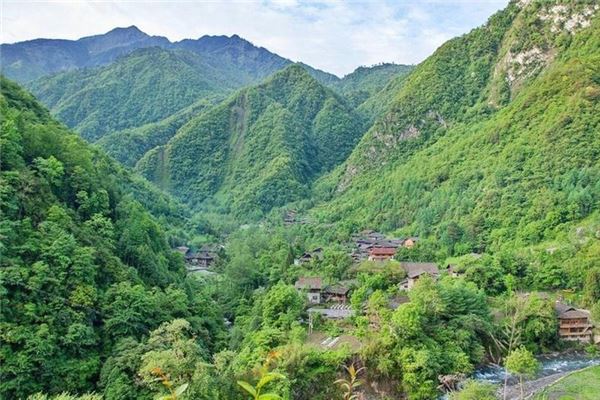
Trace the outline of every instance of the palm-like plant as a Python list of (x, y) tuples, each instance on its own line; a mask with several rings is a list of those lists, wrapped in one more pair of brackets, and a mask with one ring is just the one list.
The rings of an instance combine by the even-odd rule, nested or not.
[(358, 369), (356, 369), (353, 363), (348, 367), (344, 366), (348, 374), (348, 379), (339, 379), (334, 382), (341, 387), (344, 400), (354, 400), (358, 399), (358, 393), (355, 393), (355, 389), (359, 387), (363, 383), (357, 376), (364, 370), (364, 366)]
[(237, 381), (238, 385), (242, 387), (251, 397), (252, 400), (280, 400), (283, 398), (277, 394), (271, 393), (261, 393), (262, 389), (270, 382), (277, 379), (285, 379), (285, 375), (275, 372), (264, 372), (255, 387), (247, 382), (243, 381)]
[(161, 382), (164, 387), (169, 391), (169, 394), (159, 397), (159, 400), (177, 400), (187, 389), (189, 383), (185, 383), (177, 387), (172, 383), (167, 374), (163, 372), (161, 368), (157, 367), (152, 370), (152, 374), (157, 376), (157, 380)]

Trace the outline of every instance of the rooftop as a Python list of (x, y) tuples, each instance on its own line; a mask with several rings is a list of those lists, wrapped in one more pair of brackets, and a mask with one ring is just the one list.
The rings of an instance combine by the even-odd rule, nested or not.
[(414, 278), (426, 273), (434, 275), (439, 275), (438, 265), (436, 263), (428, 262), (401, 262), (401, 267), (406, 271), (408, 278)]
[(318, 277), (301, 277), (296, 281), (295, 285), (295, 289), (316, 289), (321, 290), (323, 286), (322, 282), (322, 278)]

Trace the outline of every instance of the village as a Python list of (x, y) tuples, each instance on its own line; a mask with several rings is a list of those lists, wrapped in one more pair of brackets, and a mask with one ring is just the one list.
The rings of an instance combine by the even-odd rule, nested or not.
[[(348, 325), (347, 320), (355, 315), (355, 311), (350, 304), (351, 297), (358, 284), (356, 278), (340, 280), (333, 282), (317, 274), (299, 276), (293, 285), (300, 295), (306, 298), (308, 319), (307, 323), (309, 334), (309, 341), (325, 349), (332, 349), (346, 344), (356, 350), (360, 347), (360, 341), (350, 334), (343, 333)], [(419, 237), (389, 238), (381, 233), (371, 230), (365, 230), (352, 236), (351, 241), (348, 245), (348, 254), (355, 266), (367, 262), (379, 268), (392, 268), (398, 265), (404, 277), (396, 284), (398, 293), (390, 302), (389, 306), (392, 310), (409, 301), (407, 294), (419, 280), (426, 276), (436, 281), (443, 276), (455, 278), (460, 277), (464, 272), (451, 263), (441, 266), (434, 262), (420, 262), (397, 260), (399, 249), (412, 249), (419, 241)], [(590, 311), (575, 307), (559, 299), (554, 302), (555, 313), (558, 323), (558, 335), (560, 339), (568, 342), (589, 343), (600, 343), (600, 334), (595, 334)], [(218, 260), (218, 253), (225, 248), (221, 245), (205, 245), (195, 252), (187, 246), (180, 246), (174, 249), (184, 257), (187, 273), (209, 276), (218, 274), (212, 268)], [(294, 260), (294, 267), (306, 266), (323, 258), (323, 248), (318, 247), (304, 253)], [(316, 318), (340, 326), (342, 334), (333, 337), (313, 330)], [(284, 220), (285, 225), (305, 224), (305, 219), (300, 219), (294, 211), (285, 213)], [(473, 253), (471, 257), (478, 258), (482, 255)]]
[[(391, 300), (389, 306), (391, 310), (410, 300), (407, 294), (425, 275), (436, 281), (443, 276), (458, 278), (464, 273), (453, 264), (439, 265), (434, 262), (419, 262), (396, 260), (398, 250), (402, 248), (411, 249), (418, 243), (419, 237), (397, 238), (388, 238), (379, 232), (367, 230), (353, 236), (350, 255), (355, 265), (366, 261), (389, 267), (391, 261), (398, 263), (405, 276), (397, 285), (398, 295)], [(324, 335), (320, 332), (313, 332), (315, 316), (329, 321), (342, 327), (346, 325), (344, 321), (356, 314), (350, 304), (352, 293), (357, 285), (356, 279), (347, 279), (329, 283), (321, 276), (300, 276), (295, 283), (296, 290), (306, 297), (309, 317), (309, 340), (325, 349), (337, 348), (345, 343), (356, 350), (361, 345), (357, 338), (346, 333), (335, 336)], [(558, 325), (558, 337), (564, 341), (585, 344), (600, 343), (600, 334), (595, 334), (590, 311), (575, 307), (557, 298), (554, 303), (554, 310)], [(317, 248), (303, 254), (294, 262), (297, 267), (323, 257), (323, 248)], [(474, 258), (480, 258), (480, 254), (470, 254)], [(542, 297), (547, 298), (548, 294), (542, 293)], [(525, 296), (529, 293), (520, 293)]]

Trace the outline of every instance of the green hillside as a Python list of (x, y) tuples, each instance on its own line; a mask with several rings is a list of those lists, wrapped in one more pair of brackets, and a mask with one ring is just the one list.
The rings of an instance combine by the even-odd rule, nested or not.
[(362, 121), (341, 98), (312, 78), (305, 69), (297, 65), (292, 65), (260, 85), (245, 89), (216, 107), (189, 121), (166, 146), (152, 150), (137, 164), (137, 169), (150, 179), (188, 203), (197, 205), (214, 196), (217, 204), (230, 206), (222, 211), (243, 214), (257, 214), (306, 196), (312, 180), (342, 162), (352, 149), (362, 132)]
[[(24, 398), (39, 391), (50, 393), (94, 391), (101, 386), (110, 398), (131, 398), (136, 377), (128, 372), (141, 366), (144, 349), (137, 343), (165, 321), (186, 317), (189, 331), (199, 338), (198, 343), (206, 353), (215, 348), (222, 321), (210, 299), (201, 293), (198, 284), (186, 278), (182, 258), (171, 250), (165, 235), (165, 222), (154, 218), (136, 198), (155, 205), (155, 213), (160, 214), (161, 199), (131, 180), (130, 176), (113, 162), (55, 121), (36, 100), (13, 83), (2, 78), (0, 101), (1, 122), (0, 206), (1, 266), (0, 349), (2, 364), (0, 371), (0, 398)], [(114, 360), (137, 352), (138, 356), (125, 364)]]
[(341, 80), (337, 81), (333, 87), (339, 91), (353, 106), (358, 107), (384, 88), (390, 81), (398, 79), (408, 74), (414, 67), (410, 65), (402, 65), (386, 63), (367, 67), (360, 67), (351, 73), (343, 77)]
[[(365, 135), (345, 164), (319, 183), (320, 194), (332, 199), (314, 212), (322, 218), (436, 239), (433, 247), (444, 249), (446, 255), (519, 248), (554, 239), (598, 209), (600, 198), (599, 133), (600, 53), (600, 19), (590, 17), (591, 6), (580, 3), (569, 6), (569, 16), (587, 14), (589, 27), (577, 26), (572, 31), (552, 26), (552, 20), (544, 17), (552, 10), (551, 5), (534, 3), (522, 9), (514, 2), (508, 8), (492, 17), (486, 26), (447, 43), (414, 70), (397, 93), (389, 111)], [(535, 54), (535, 60), (519, 62), (527, 59), (521, 54)]]
[(189, 52), (167, 50), (159, 48), (140, 49), (119, 59), (114, 63), (98, 69), (86, 69), (66, 72), (47, 78), (42, 78), (30, 84), (31, 90), (52, 112), (61, 121), (78, 132), (86, 139), (94, 141), (111, 132), (138, 126), (163, 119), (188, 106), (200, 98), (229, 90), (237, 86), (235, 78), (223, 73), (207, 63), (197, 55)]
[(165, 144), (176, 134), (177, 130), (194, 117), (209, 109), (222, 99), (220, 95), (215, 95), (200, 99), (189, 106), (162, 120), (136, 127), (110, 133), (104, 136), (95, 143), (101, 147), (110, 155), (123, 164), (129, 167), (133, 167), (142, 157), (146, 153), (156, 147)]

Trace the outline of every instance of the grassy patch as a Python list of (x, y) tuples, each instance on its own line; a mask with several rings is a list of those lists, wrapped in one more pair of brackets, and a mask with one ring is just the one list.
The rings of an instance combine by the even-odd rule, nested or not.
[(600, 366), (596, 366), (570, 375), (547, 388), (535, 397), (534, 400), (597, 400), (600, 395)]

